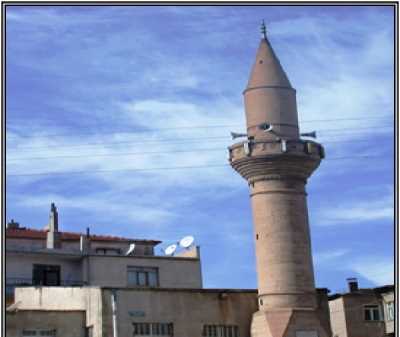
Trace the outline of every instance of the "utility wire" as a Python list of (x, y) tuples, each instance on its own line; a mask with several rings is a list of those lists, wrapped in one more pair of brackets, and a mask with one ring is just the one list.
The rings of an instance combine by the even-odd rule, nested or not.
[[(222, 148), (218, 147), (219, 148), (202, 148), (186, 150), (162, 150), (156, 151), (134, 152), (111, 153), (95, 154), (88, 154), (70, 155), (50, 156), (28, 157), (24, 157), (8, 159), (7, 162), (14, 162), (26, 160), (41, 160), (65, 158), (82, 158), (103, 157), (126, 156), (146, 155), (159, 154), (184, 153), (192, 153), (214, 151), (226, 151), (227, 149), (226, 147)], [(323, 145), (333, 143), (346, 143), (369, 142), (372, 140), (362, 140), (358, 141), (339, 141), (323, 142)]]
[[(131, 131), (133, 130), (128, 130), (98, 131), (85, 131), (84, 134), (98, 134), (99, 132), (102, 134), (128, 133), (150, 133), (155, 131), (160, 132), (171, 130), (200, 129), (222, 128), (239, 127), (243, 127), (243, 125), (235, 124), (221, 124), (219, 125), (214, 125), (192, 126), (182, 126), (162, 128), (154, 128), (139, 130)], [(384, 117), (378, 117), (374, 118), (350, 118), (328, 119), (310, 120), (300, 121), (299, 124), (315, 123), (322, 122), (342, 121), (377, 120), (384, 119)], [(42, 134), (36, 138), (49, 137), (56, 137), (68, 135), (72, 133), (54, 133), (50, 134)], [(19, 137), (25, 138), (29, 138), (29, 135), (19, 135)], [(74, 135), (83, 134), (81, 133), (77, 133)], [(386, 117), (391, 117), (390, 115)], [(96, 125), (92, 127), (97, 127)]]
[[(176, 170), (212, 168), (223, 167), (228, 167), (231, 165), (225, 164), (213, 164), (211, 165), (187, 166), (163, 167), (144, 168), (122, 169), (100, 170), (85, 170), (79, 171), (49, 172), (35, 173), (7, 174), (7, 176), (30, 176), (53, 175), (61, 175), (95, 173), (124, 172), (122, 171), (133, 172), (158, 171), (161, 170)], [(367, 159), (371, 158), (386, 157), (383, 155), (366, 155), (364, 156), (353, 156), (333, 157), (325, 159), (327, 160), (336, 160), (359, 159)]]
[[(136, 140), (125, 141), (109, 142), (98, 142), (82, 144), (61, 145), (57, 145), (49, 146), (51, 145), (41, 146), (30, 146), (18, 147), (15, 149), (34, 149), (55, 147), (57, 148), (90, 146), (95, 145), (93, 146), (102, 145), (129, 144), (152, 143), (166, 143), (179, 144), (189, 142), (196, 142), (206, 140), (212, 140), (217, 141), (230, 139), (229, 135), (224, 136), (209, 136), (205, 137), (183, 138), (172, 139), (170, 138), (153, 139), (143, 140), (144, 139)], [(342, 130), (345, 131), (344, 134), (348, 133), (347, 131), (355, 130), (356, 131), (360, 130), (371, 129), (369, 126), (365, 128), (358, 128), (334, 129), (318, 130), (323, 134), (327, 131), (329, 136), (333, 136), (337, 134), (343, 134)], [(379, 127), (375, 127), (374, 129), (381, 129), (390, 128), (393, 126), (383, 126)], [(352, 134), (360, 134), (357, 132), (352, 132)], [(334, 131), (334, 134), (330, 134), (328, 133)]]

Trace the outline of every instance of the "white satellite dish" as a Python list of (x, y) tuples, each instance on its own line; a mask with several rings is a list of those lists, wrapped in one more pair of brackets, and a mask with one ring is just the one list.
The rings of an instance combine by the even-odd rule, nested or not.
[(165, 249), (165, 254), (168, 255), (173, 255), (177, 248), (177, 245), (175, 244), (173, 244), (169, 246)]
[(127, 250), (126, 255), (130, 255), (134, 250), (135, 248), (135, 244), (133, 243), (131, 244), (130, 245), (128, 251)]
[(192, 236), (187, 236), (183, 238), (179, 241), (179, 245), (184, 248), (188, 248), (192, 245), (194, 241), (194, 237)]

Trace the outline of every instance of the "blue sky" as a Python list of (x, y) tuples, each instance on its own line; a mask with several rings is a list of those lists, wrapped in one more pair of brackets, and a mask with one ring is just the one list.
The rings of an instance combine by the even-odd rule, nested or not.
[[(337, 291), (345, 290), (345, 277), (358, 277), (363, 287), (393, 283), (393, 9), (388, 6), (312, 6), (136, 7), (8, 6), (6, 17), (7, 49), (7, 196), (7, 220), (13, 218), (25, 226), (41, 228), (47, 223), (50, 203), (55, 202), (59, 209), (61, 229), (68, 231), (84, 231), (88, 225), (93, 233), (163, 240), (161, 248), (188, 234), (193, 234), (201, 248), (204, 285), (210, 287), (255, 288), (256, 284), (252, 223), (247, 185), (227, 164), (227, 147), (230, 143), (229, 131), (243, 132), (245, 124), (242, 92), (245, 87), (260, 39), (259, 26), (262, 19), (266, 20), (269, 38), (297, 93), (301, 132), (316, 130), (319, 141), (325, 145), (327, 157), (307, 185), (312, 244), (317, 286)], [(151, 168), (199, 167), (196, 168), (157, 170)]]

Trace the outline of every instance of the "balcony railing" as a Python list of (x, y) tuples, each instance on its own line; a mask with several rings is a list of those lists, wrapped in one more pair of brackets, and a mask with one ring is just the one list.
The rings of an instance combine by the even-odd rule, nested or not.
[[(12, 295), (16, 286), (51, 286), (49, 285), (37, 284), (30, 278), (6, 278), (6, 294)], [(80, 280), (61, 280), (59, 285), (55, 285), (58, 286), (80, 286), (84, 285), (84, 282)]]

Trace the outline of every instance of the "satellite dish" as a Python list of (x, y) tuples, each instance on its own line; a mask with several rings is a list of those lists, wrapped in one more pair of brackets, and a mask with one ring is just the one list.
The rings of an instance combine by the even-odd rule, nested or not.
[(169, 256), (173, 255), (177, 248), (177, 245), (175, 244), (173, 244), (169, 246), (165, 249), (165, 254), (167, 255), (171, 255)]
[(184, 248), (188, 248), (192, 245), (194, 241), (194, 237), (192, 236), (187, 236), (183, 238), (179, 241), (179, 245)]
[(134, 250), (135, 248), (135, 244), (133, 243), (134, 244), (130, 244), (128, 251), (127, 250), (126, 255), (130, 255)]

